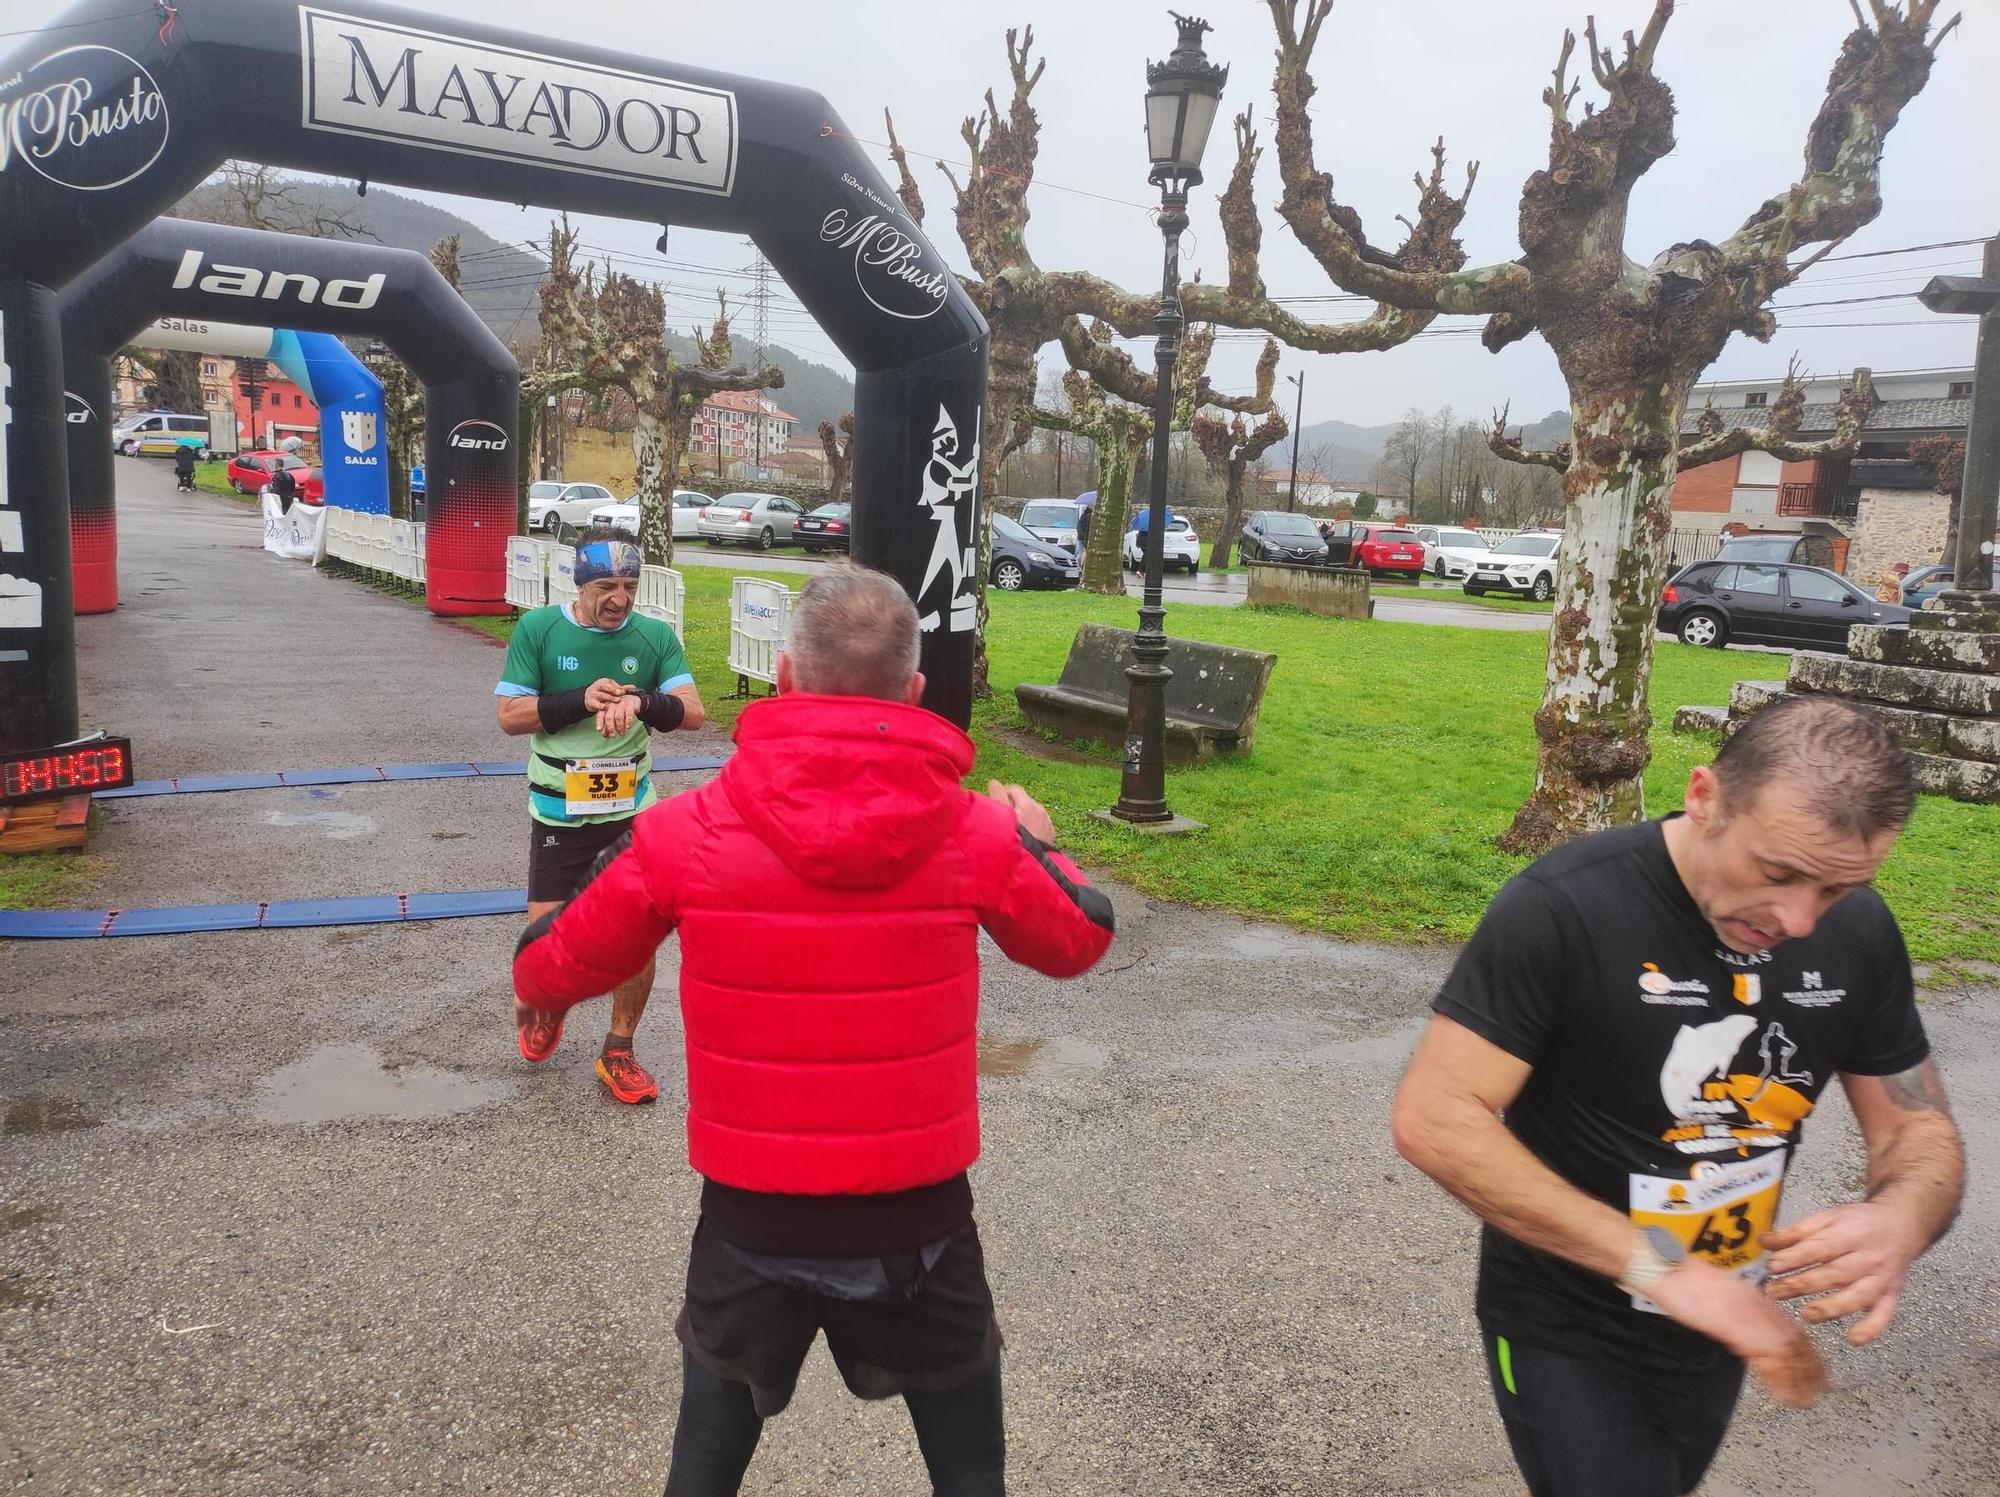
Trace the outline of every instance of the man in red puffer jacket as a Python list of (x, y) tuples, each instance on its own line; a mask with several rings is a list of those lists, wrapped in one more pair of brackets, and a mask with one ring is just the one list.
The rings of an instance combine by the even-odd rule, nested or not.
[(1054, 977), (1085, 973), (1112, 942), (1111, 903), (1056, 851), (1049, 814), (1015, 785), (978, 795), (962, 787), (975, 753), (964, 733), (920, 707), (917, 612), (893, 578), (839, 565), (802, 591), (778, 666), (779, 695), (742, 713), (735, 755), (712, 783), (643, 812), (569, 902), (525, 932), (513, 967), (517, 996), (530, 1007), (559, 1011), (640, 971), (669, 932), (680, 932), (689, 1159), (705, 1181), (679, 1321), (685, 1381), (667, 1497), (736, 1493), (766, 1419), (786, 1407), (805, 1356), (820, 1329), (849, 1388), (860, 1398), (905, 1397), (936, 1494), (1000, 1494), (1005, 1487), (997, 1327), (965, 1173), (979, 1154), (976, 1063), (980, 928), (1010, 957)]

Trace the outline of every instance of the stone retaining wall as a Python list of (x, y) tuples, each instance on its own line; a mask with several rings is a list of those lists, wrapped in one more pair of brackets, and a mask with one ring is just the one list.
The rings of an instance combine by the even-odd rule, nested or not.
[(1355, 619), (1372, 618), (1374, 609), (1367, 572), (1356, 569), (1256, 562), (1247, 565), (1249, 581), (1248, 603), (1252, 606), (1289, 606), (1322, 616)]

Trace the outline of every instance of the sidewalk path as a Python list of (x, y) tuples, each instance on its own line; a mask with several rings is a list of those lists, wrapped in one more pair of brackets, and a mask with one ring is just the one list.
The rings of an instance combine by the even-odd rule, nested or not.
[[(493, 1492), (631, 1497), (664, 1483), (680, 1361), (671, 1326), (698, 1190), (684, 1163), (673, 943), (640, 1041), (666, 1092), (656, 1109), (618, 1109), (590, 1077), (603, 1006), (579, 1009), (553, 1062), (530, 1068), (513, 1052), (506, 973), (518, 921), (0, 946), (0, 1489), (23, 1494)], [(1097, 974), (1059, 986), (990, 962), (984, 992), (985, 1154), (974, 1179), (1006, 1335), (1011, 1475), (1018, 1492), (1083, 1497), (1342, 1492), (1511, 1497), (1519, 1491), (1486, 1390), (1469, 1311), (1475, 1234), (1468, 1218), (1392, 1154), (1388, 1097), (1451, 952), (1354, 946), (1113, 891), (1121, 936)], [(508, 755), (489, 697), (501, 652), (412, 606), (263, 554), (254, 514), (218, 498), (174, 499), (160, 468), (120, 462), (124, 609), (80, 622), (86, 719), (132, 733), (144, 774)], [(2000, 1458), (2000, 1288), (1991, 1179), (2000, 1153), (2000, 992), (1933, 998), (1926, 1010), (1972, 1139), (1975, 1193), (1955, 1234), (1917, 1271), (1893, 1336), (1861, 1352), (1824, 1337), (1843, 1391), (1806, 1416), (1748, 1397), (1708, 1497), (1988, 1497)], [(105, 807), (91, 900), (122, 904), (486, 886), (523, 876), (520, 784), (471, 780), (123, 802)], [(914, 1493), (924, 1489), (907, 1417), (896, 1404), (856, 1405), (816, 1350), (792, 1409), (771, 1424), (745, 1489), (749, 1494)], [(1858, 1145), (1843, 1105), (1818, 1114), (1788, 1209), (1799, 1213), (1859, 1188)]]

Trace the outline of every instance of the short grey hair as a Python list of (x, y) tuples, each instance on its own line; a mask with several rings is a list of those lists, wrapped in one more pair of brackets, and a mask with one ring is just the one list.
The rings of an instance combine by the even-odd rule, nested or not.
[(810, 693), (904, 701), (919, 662), (920, 636), (915, 605), (899, 583), (887, 574), (846, 563), (832, 565), (806, 585), (793, 608), (784, 648), (798, 690)]
[(1726, 815), (1747, 809), (1765, 788), (1780, 782), (1834, 832), (1872, 842), (1883, 830), (1901, 830), (1913, 812), (1917, 793), (1912, 759), (1882, 715), (1839, 698), (1803, 694), (1781, 698), (1753, 713), (1725, 743), (1712, 764)]

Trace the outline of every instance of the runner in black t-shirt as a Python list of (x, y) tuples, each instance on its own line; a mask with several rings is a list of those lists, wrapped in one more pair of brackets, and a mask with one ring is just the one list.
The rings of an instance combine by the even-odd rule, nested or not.
[[(1541, 859), (1504, 887), (1452, 971), (1395, 1103), (1397, 1147), (1485, 1220), (1477, 1299), (1486, 1357), (1508, 1437), (1534, 1497), (1679, 1497), (1695, 1488), (1724, 1436), (1747, 1360), (1783, 1402), (1808, 1405), (1824, 1385), (1824, 1370), (1802, 1328), (1772, 1300), (1823, 1294), (1803, 1310), (1811, 1323), (1859, 1315), (1847, 1338), (1864, 1344), (1888, 1327), (1908, 1265), (1950, 1226), (1962, 1190), (1963, 1156), (1914, 1003), (1910, 963), (1894, 918), (1869, 884), (1913, 807), (1909, 760), (1876, 716), (1832, 699), (1783, 700), (1753, 717), (1689, 783), (1685, 815), (1585, 837)], [(1869, 1196), (1774, 1231), (1785, 1169), (1818, 1096), (1837, 1073), (1860, 1124), (1869, 1155)]]

